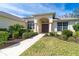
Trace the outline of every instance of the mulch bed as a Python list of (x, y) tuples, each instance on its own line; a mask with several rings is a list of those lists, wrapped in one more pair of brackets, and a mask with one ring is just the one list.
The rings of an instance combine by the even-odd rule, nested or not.
[(20, 42), (24, 40), (20, 38), (22, 37), (19, 37), (19, 39), (15, 39), (9, 38), (7, 42), (3, 44), (0, 44), (0, 49), (2, 49), (10, 46)]
[(13, 39), (11, 40), (10, 40), (3, 44), (0, 44), (0, 49), (2, 49), (12, 45), (18, 43), (24, 39)]

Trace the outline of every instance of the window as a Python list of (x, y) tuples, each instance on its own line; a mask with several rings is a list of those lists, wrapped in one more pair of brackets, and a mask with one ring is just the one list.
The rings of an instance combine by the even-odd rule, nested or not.
[(58, 22), (57, 25), (57, 31), (62, 31), (62, 22)]
[(68, 29), (68, 22), (58, 22), (57, 25), (57, 31), (62, 31)]
[(77, 22), (76, 20), (75, 24), (79, 24), (78, 20)]
[(68, 28), (68, 22), (63, 22), (63, 30), (69, 29)]
[(28, 29), (34, 29), (34, 21), (28, 21)]

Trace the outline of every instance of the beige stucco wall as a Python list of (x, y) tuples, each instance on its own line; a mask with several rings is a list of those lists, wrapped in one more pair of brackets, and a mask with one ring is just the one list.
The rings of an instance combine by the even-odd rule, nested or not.
[[(68, 30), (70, 30), (74, 32), (75, 32), (73, 28), (73, 25), (77, 23), (79, 23), (79, 21), (68, 21)], [(52, 30), (53, 28), (53, 31), (59, 33), (57, 34), (61, 34), (61, 31), (57, 31), (57, 22), (54, 22), (52, 28), (53, 26)]]
[(40, 33), (42, 29), (42, 25), (40, 21), (42, 20), (36, 19), (35, 18), (34, 22), (36, 25), (34, 29), (35, 29), (34, 32), (36, 32)]
[(68, 30), (70, 30), (74, 32), (73, 25), (74, 25), (76, 21), (69, 21), (68, 24)]
[[(38, 33), (41, 33), (42, 31), (42, 24), (49, 24), (49, 19), (44, 17), (45, 18), (41, 18), (37, 19), (37, 27), (38, 29), (37, 28)], [(45, 23), (42, 23), (43, 22)], [(49, 30), (49, 29), (48, 28), (48, 30)]]
[(26, 27), (26, 23), (24, 22), (22, 22), (17, 20), (11, 19), (6, 17), (0, 16), (0, 28), (7, 28), (11, 25), (17, 24), (24, 25), (22, 26)]
[(77, 20), (73, 21), (68, 21), (68, 29), (74, 32), (73, 25), (79, 23), (79, 21)]
[[(44, 20), (45, 22), (47, 18), (48, 20), (48, 22), (47, 22), (49, 25), (49, 32), (53, 32), (52, 31), (59, 33), (57, 34), (61, 34), (61, 31), (57, 31), (57, 22), (61, 22), (68, 21), (68, 30), (70, 30), (74, 32), (73, 25), (77, 23), (79, 23), (79, 20), (73, 19), (62, 19), (60, 20), (56, 19), (52, 19), (52, 17), (46, 16), (38, 16), (32, 19), (29, 19), (27, 20), (34, 21), (35, 25), (34, 28), (34, 32), (35, 32), (41, 33), (42, 29), (42, 26), (43, 22), (41, 25), (41, 21)], [(46, 18), (45, 20), (43, 19)]]
[(57, 22), (53, 22), (52, 27), (52, 31), (57, 32)]

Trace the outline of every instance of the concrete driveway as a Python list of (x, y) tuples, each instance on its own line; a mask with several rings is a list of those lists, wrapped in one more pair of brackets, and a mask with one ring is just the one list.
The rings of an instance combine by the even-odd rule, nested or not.
[(30, 47), (41, 38), (46, 34), (39, 34), (33, 37), (20, 42), (20, 43), (15, 44), (6, 48), (0, 50), (0, 56), (18, 56), (23, 52)]

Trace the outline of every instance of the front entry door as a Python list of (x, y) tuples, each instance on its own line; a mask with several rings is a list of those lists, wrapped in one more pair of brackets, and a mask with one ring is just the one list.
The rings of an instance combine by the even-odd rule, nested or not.
[(44, 33), (49, 32), (49, 24), (42, 24), (42, 32)]

